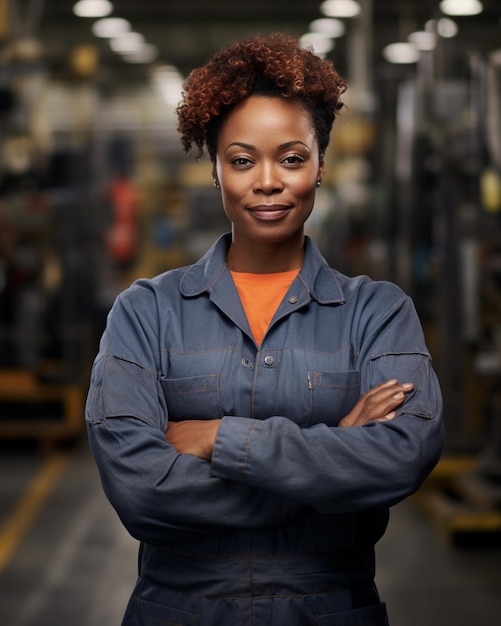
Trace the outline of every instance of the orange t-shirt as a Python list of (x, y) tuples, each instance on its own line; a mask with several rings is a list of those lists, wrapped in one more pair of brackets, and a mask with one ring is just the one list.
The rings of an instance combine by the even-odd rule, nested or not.
[(273, 316), (290, 286), (298, 274), (299, 269), (284, 272), (257, 274), (253, 273), (231, 272), (235, 284), (241, 300), (248, 322), (256, 343), (260, 345)]

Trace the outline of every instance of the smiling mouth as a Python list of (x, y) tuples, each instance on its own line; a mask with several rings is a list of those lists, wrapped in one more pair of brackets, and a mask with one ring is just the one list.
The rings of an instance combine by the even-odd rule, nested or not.
[(292, 207), (281, 205), (261, 205), (252, 207), (249, 210), (252, 215), (258, 219), (265, 221), (271, 221), (278, 220), (287, 215), (291, 208)]

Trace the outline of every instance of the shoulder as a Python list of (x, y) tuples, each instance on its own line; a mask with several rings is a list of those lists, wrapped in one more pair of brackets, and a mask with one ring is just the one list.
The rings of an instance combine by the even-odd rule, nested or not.
[(119, 294), (118, 298), (127, 301), (140, 301), (145, 298), (159, 298), (168, 294), (171, 296), (180, 290), (179, 286), (182, 278), (190, 266), (186, 266), (169, 270), (151, 278), (140, 278), (136, 280), (127, 288)]
[(345, 295), (346, 314), (352, 315), (363, 326), (368, 324), (378, 326), (385, 325), (391, 320), (397, 319), (409, 324), (417, 323), (417, 315), (413, 300), (395, 283), (388, 281), (374, 280), (365, 275), (350, 277), (338, 274), (338, 279)]
[(187, 268), (183, 267), (170, 270), (151, 278), (139, 278), (117, 296), (111, 310), (111, 317), (115, 318), (123, 316), (145, 319), (146, 318), (157, 318), (160, 312), (166, 312), (177, 300), (181, 299), (180, 288), (180, 282)]
[(349, 296), (366, 299), (387, 300), (395, 301), (410, 300), (409, 296), (399, 286), (392, 282), (380, 280), (374, 280), (365, 275), (361, 275), (352, 277), (345, 275), (333, 269), (332, 270), (343, 290), (348, 301)]

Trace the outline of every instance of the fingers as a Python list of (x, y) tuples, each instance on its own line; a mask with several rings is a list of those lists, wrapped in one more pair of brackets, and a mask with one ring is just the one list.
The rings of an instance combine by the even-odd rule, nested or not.
[(360, 426), (372, 421), (387, 421), (393, 419), (396, 415), (395, 411), (404, 401), (406, 396), (415, 386), (411, 383), (407, 383), (399, 384), (396, 379), (391, 379), (374, 387), (368, 391), (359, 399), (351, 412), (340, 422), (339, 426), (343, 427), (356, 425)]
[(377, 418), (376, 420), (373, 421), (381, 421), (379, 422), (389, 421), (395, 417), (396, 416), (396, 412), (394, 411), (392, 411), (385, 416), (381, 418)]

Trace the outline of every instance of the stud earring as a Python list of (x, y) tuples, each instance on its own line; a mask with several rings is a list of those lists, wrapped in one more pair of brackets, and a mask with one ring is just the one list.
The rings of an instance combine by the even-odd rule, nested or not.
[(213, 182), (215, 188), (218, 189), (220, 188), (219, 184), (215, 178)]
[(319, 178), (316, 182), (316, 186), (317, 188), (321, 186), (321, 181)]

